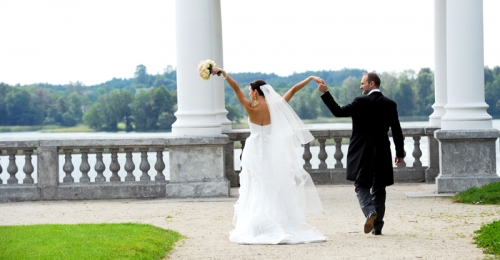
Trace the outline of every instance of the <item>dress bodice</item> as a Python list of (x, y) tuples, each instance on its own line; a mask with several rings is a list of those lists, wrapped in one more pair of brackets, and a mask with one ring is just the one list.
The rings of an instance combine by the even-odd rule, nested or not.
[(265, 125), (263, 126), (255, 124), (249, 121), (249, 123), (251, 135), (258, 135), (256, 134), (265, 135), (269, 135), (271, 132), (271, 124)]

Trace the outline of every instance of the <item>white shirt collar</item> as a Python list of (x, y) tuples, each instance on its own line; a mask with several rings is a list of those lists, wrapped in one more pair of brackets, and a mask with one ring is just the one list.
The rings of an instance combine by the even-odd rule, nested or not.
[(374, 89), (370, 91), (367, 95), (369, 95), (374, 92), (380, 92), (380, 90), (378, 89)]

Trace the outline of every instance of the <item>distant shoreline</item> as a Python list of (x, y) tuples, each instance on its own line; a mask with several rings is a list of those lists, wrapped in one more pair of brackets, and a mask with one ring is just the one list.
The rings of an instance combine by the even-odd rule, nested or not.
[[(0, 126), (0, 133), (19, 132), (31, 132), (54, 133), (58, 133), (97, 132), (86, 125), (80, 125), (73, 127), (51, 126), (41, 125), (39, 126)], [(351, 118), (320, 117), (316, 119), (306, 119), (302, 121), (307, 125), (310, 124), (317, 124), (346, 123), (350, 123), (352, 122)], [(426, 116), (411, 116), (409, 117), (400, 117), (400, 121), (403, 122), (428, 121), (430, 117)], [(246, 118), (240, 120), (240, 123), (232, 122), (232, 129), (248, 129), (249, 127)], [(125, 131), (125, 129), (121, 129), (120, 124), (118, 131)], [(153, 133), (159, 131), (149, 131), (145, 133)], [(500, 119), (500, 118), (493, 118), (493, 120)]]

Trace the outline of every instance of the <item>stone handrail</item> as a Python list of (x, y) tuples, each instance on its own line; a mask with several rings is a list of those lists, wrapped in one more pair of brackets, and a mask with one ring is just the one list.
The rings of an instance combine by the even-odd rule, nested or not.
[[(219, 136), (209, 137), (176, 137), (119, 139), (39, 140), (22, 140), (0, 141), (0, 162), (9, 163), (3, 169), (0, 163), (0, 173), (8, 178), (0, 178), (0, 201), (55, 200), (90, 199), (161, 198), (229, 196), (229, 186), (239, 187), (239, 170), (234, 170), (234, 160), (235, 142), (240, 142), (244, 148), (245, 139), (250, 135), (249, 130), (231, 130)], [(350, 138), (351, 130), (336, 129), (311, 130), (315, 140), (310, 144), (304, 145), (303, 166), (311, 175), (315, 184), (339, 184), (348, 183), (345, 179), (345, 167), (341, 161), (345, 156), (342, 150), (343, 140)], [(414, 148), (411, 155), (415, 159), (412, 166), (403, 165), (395, 169), (395, 182), (433, 182), (439, 171), (438, 142), (433, 136), (437, 128), (425, 127), (403, 128), (403, 133), (406, 138), (413, 138)], [(317, 168), (312, 168), (311, 161), (313, 157), (311, 146), (317, 145), (319, 149), (317, 156), (320, 162)], [(429, 152), (423, 153), (420, 148), (420, 138), (426, 136), (429, 140)], [(420, 160), (422, 154), (429, 155), (429, 165), (423, 166)], [(22, 168), (16, 162), (16, 157), (24, 156), (24, 164)], [(329, 155), (326, 148), (331, 143), (335, 148), (335, 152)], [(326, 165), (330, 155), (335, 159), (335, 165)], [(73, 156), (82, 157), (78, 166)], [(140, 157), (140, 163), (134, 163), (133, 156)], [(164, 160), (164, 154), (168, 154), (168, 168)], [(107, 176), (103, 173), (107, 169), (112, 173)], [(36, 165), (31, 159), (36, 154)], [(103, 161), (103, 153), (109, 162)], [(23, 171), (25, 178), (18, 176)], [(36, 168), (36, 177), (32, 176)], [(167, 171), (171, 178), (166, 178)], [(96, 162), (90, 163), (90, 158)], [(121, 160), (117, 159), (121, 153)], [(59, 164), (60, 159), (65, 161)], [(93, 176), (88, 175), (92, 171)]]
[[(310, 149), (310, 144), (304, 145), (304, 151), (303, 155), (304, 163), (303, 168), (310, 173), (315, 184), (344, 184), (349, 182), (345, 180), (345, 167), (341, 161), (345, 156), (341, 149), (343, 139), (349, 139), (352, 131), (349, 129), (312, 129), (311, 132), (315, 139), (319, 144), (319, 152), (317, 156), (320, 162), (317, 169), (313, 169), (310, 163), (312, 156)], [(410, 167), (405, 164), (399, 166), (394, 169), (395, 182), (421, 182), (434, 183), (435, 179), (439, 171), (439, 143), (434, 137), (434, 132), (440, 128), (433, 127), (412, 127), (410, 128), (403, 128), (403, 135), (407, 138), (411, 137), (414, 141), (414, 148), (411, 154), (406, 154), (413, 156), (414, 160), (413, 165)], [(225, 160), (226, 178), (231, 181), (231, 186), (235, 187), (239, 186), (239, 176), (240, 170), (234, 170), (234, 154), (229, 152), (226, 156)], [(229, 136), (230, 141), (226, 146), (226, 151), (233, 151), (235, 142), (240, 142), (244, 150), (245, 140), (250, 134), (249, 130), (234, 130), (223, 133)], [(425, 154), (429, 156), (429, 165), (423, 166), (420, 160), (423, 153), (420, 148), (420, 141), (421, 137), (427, 137), (429, 141), (429, 151)], [(325, 148), (327, 140), (333, 140), (335, 144), (335, 152), (333, 156), (337, 162), (330, 168), (325, 162), (329, 155), (327, 153)], [(388, 135), (392, 136), (391, 130)]]
[[(229, 196), (229, 186), (224, 190), (224, 184), (228, 182), (223, 177), (223, 147), (229, 141), (226, 135), (211, 137), (178, 137), (156, 138), (114, 139), (47, 140), (11, 141), (0, 141), (0, 155), (7, 155), (9, 163), (5, 170), (10, 175), (5, 184), (0, 177), (0, 201), (52, 200), (85, 199), (114, 199), (137, 198), (182, 197), (224, 196)], [(25, 154), (25, 163), (22, 169), (26, 177), (20, 181), (16, 176), (19, 172), (15, 156), (20, 154)], [(141, 161), (137, 168), (143, 173), (140, 177), (136, 178), (133, 173), (136, 166), (132, 159), (133, 153), (140, 153)], [(170, 181), (166, 179), (164, 174), (165, 166), (163, 155), (164, 151), (169, 151)], [(182, 168), (186, 165), (200, 165), (199, 158), (202, 164), (209, 160), (212, 163), (195, 172)], [(223, 189), (214, 191), (203, 189), (205, 183), (213, 187), (222, 184)], [(81, 154), (81, 165), (74, 165), (71, 157), (76, 154)], [(148, 152), (156, 152), (156, 160), (153, 167), (149, 162)], [(121, 167), (117, 159), (119, 153), (125, 153), (126, 161)], [(107, 166), (103, 161), (103, 153), (111, 154), (111, 162)], [(191, 193), (183, 191), (178, 187), (184, 188), (189, 186), (197, 188), (196, 192)], [(88, 161), (88, 154), (95, 154), (95, 165), (90, 165)], [(97, 174), (92, 182), (88, 174), (92, 167)], [(59, 158), (62, 153), (65, 157), (64, 165), (60, 169)], [(107, 178), (102, 174), (107, 167), (113, 173)], [(37, 165), (33, 166), (31, 157), (34, 152), (37, 156)], [(77, 180), (72, 175), (79, 170), (82, 176)], [(126, 172), (126, 176), (119, 176), (118, 172), (122, 167)], [(36, 167), (37, 171), (36, 183), (31, 175)], [(197, 152), (202, 152), (202, 156), (188, 157)], [(65, 173), (63, 180), (59, 181), (61, 172)], [(220, 154), (220, 161), (213, 152)], [(0, 175), (3, 170), (0, 164)], [(203, 155), (208, 155), (208, 160)]]

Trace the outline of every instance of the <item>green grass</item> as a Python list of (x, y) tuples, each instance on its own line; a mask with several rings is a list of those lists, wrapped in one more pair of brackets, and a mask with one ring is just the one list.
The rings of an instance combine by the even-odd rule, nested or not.
[[(471, 204), (479, 204), (500, 205), (500, 182), (495, 182), (479, 187), (474, 187), (459, 193), (453, 196), (452, 200), (456, 202)], [(500, 219), (489, 224), (484, 225), (479, 229), (474, 232), (479, 235), (474, 237), (475, 242), (479, 248), (484, 248), (484, 253), (493, 255), (495, 259), (500, 259)]]
[(77, 259), (161, 259), (173, 248), (174, 243), (183, 237), (183, 236), (174, 231), (162, 229), (151, 225), (131, 223), (122, 223), (120, 224), (91, 224), (61, 225), (55, 224), (20, 226), (0, 226), (0, 259), (62, 259), (66, 260)]
[(459, 193), (453, 196), (452, 200), (456, 202), (466, 203), (473, 204), (483, 204), (500, 205), (500, 182), (495, 182), (479, 187), (474, 187), (467, 190)]
[(126, 129), (126, 124), (123, 122), (119, 122), (117, 125), (118, 131), (125, 131)]
[(47, 128), (42, 129), (41, 132), (48, 133), (58, 133), (81, 132), (91, 132), (95, 131), (86, 125), (76, 125), (78, 126), (70, 127), (63, 127), (51, 128), (45, 129)]
[(495, 259), (500, 259), (500, 220), (499, 220), (483, 226), (478, 230), (474, 232), (479, 235), (473, 238), (478, 247), (484, 248), (483, 252), (487, 254), (493, 254), (495, 257)]
[(80, 125), (73, 127), (65, 127), (54, 125), (41, 125), (39, 126), (0, 126), (0, 132), (27, 132), (38, 131), (48, 133), (53, 132), (57, 133), (62, 132), (90, 132), (94, 131), (92, 129), (85, 125)]
[(0, 132), (19, 132), (34, 131), (38, 131), (42, 129), (43, 129), (44, 126), (0, 126)]

